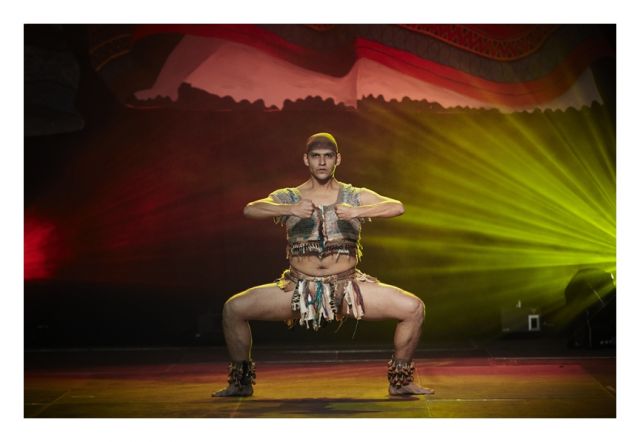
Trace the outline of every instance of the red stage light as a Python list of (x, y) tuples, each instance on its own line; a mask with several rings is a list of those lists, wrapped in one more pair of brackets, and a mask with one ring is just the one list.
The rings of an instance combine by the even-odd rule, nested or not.
[(48, 278), (52, 273), (52, 267), (50, 261), (50, 257), (47, 251), (48, 245), (51, 241), (55, 227), (51, 224), (38, 220), (25, 217), (24, 228), (24, 280)]

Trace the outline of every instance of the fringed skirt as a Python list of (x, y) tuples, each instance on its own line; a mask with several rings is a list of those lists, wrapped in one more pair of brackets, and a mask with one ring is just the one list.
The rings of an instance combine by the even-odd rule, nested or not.
[[(304, 325), (308, 328), (312, 327), (316, 331), (326, 322), (341, 320), (346, 316), (350, 315), (359, 321), (365, 314), (365, 307), (361, 291), (358, 282), (365, 282), (378, 283), (377, 279), (354, 268), (342, 273), (321, 277), (304, 274), (294, 269), (286, 269), (276, 283), (281, 290), (288, 291), (293, 285), (293, 293), (291, 301), (291, 311), (300, 313), (299, 325)], [(344, 300), (346, 304), (346, 312), (340, 312)], [(293, 328), (294, 321), (290, 320), (286, 323)]]

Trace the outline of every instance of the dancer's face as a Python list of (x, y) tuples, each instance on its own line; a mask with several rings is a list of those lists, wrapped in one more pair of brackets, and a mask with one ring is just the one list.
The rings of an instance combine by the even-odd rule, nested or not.
[(309, 170), (312, 176), (321, 181), (322, 181), (332, 178), (335, 172), (336, 167), (340, 164), (341, 158), (339, 152), (338, 154), (331, 149), (321, 148), (317, 149), (314, 149), (304, 155), (304, 164), (309, 167)]

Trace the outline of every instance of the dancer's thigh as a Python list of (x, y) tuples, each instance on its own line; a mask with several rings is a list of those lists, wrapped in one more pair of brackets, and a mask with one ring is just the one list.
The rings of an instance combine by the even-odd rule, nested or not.
[(227, 314), (231, 314), (246, 320), (259, 320), (274, 321), (285, 320), (299, 317), (299, 314), (291, 310), (291, 305), (292, 291), (285, 292), (274, 283), (254, 287), (232, 296), (225, 304), (225, 310)]
[(424, 315), (424, 303), (415, 295), (397, 287), (381, 283), (367, 282), (358, 282), (362, 294), (365, 308), (364, 320), (382, 320), (389, 319), (404, 320)]

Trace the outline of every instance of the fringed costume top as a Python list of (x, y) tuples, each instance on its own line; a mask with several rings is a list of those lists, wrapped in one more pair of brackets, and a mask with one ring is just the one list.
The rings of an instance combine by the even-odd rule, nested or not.
[[(360, 206), (359, 193), (361, 189), (348, 184), (340, 184), (340, 188), (336, 202), (330, 205), (324, 205), (315, 209), (310, 218), (300, 218), (293, 215), (274, 217), (275, 223), (286, 226), (288, 243), (287, 252), (287, 258), (295, 256), (316, 256), (320, 258), (336, 254), (354, 256), (359, 260), (362, 255), (360, 239), (361, 224), (365, 219), (339, 220), (335, 210), (337, 204), (343, 203), (355, 206)], [(294, 204), (300, 201), (302, 197), (298, 188), (283, 188), (271, 193), (270, 197), (275, 201), (282, 204)]]

